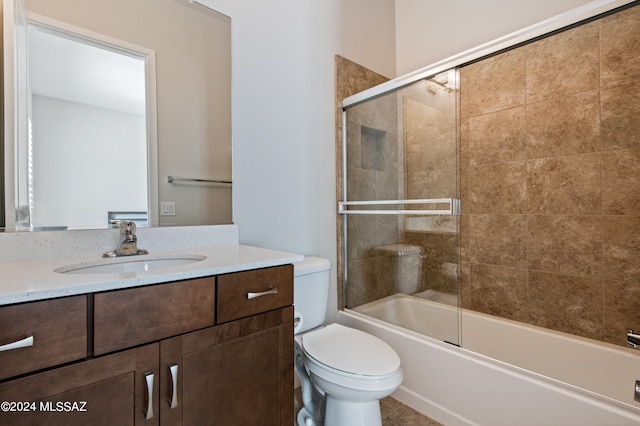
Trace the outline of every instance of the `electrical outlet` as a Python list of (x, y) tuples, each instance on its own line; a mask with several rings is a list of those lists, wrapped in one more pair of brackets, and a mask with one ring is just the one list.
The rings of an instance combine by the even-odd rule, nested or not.
[(161, 202), (160, 205), (160, 212), (161, 216), (175, 216), (176, 214), (176, 203), (174, 202)]

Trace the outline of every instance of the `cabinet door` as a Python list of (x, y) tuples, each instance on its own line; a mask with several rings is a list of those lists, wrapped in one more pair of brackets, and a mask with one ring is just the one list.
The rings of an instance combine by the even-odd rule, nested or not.
[[(293, 309), (291, 306), (257, 315), (181, 336), (161, 342), (161, 420), (162, 424), (207, 425), (278, 426), (293, 425)], [(177, 382), (172, 382), (170, 367), (173, 367)], [(176, 391), (175, 408), (169, 407)]]
[[(159, 344), (152, 344), (139, 348), (59, 368), (6, 382), (0, 384), (0, 401), (11, 401), (16, 411), (0, 412), (0, 425), (45, 425), (49, 426), (64, 425), (158, 425), (158, 376)], [(154, 374), (154, 387), (147, 389), (147, 375)], [(153, 404), (148, 404), (149, 394)], [(152, 407), (152, 413), (148, 412), (148, 407)]]
[(0, 307), (0, 346), (31, 337), (31, 345), (15, 349), (0, 352), (0, 379), (4, 379), (46, 368), (86, 358), (87, 354), (87, 301), (86, 296), (74, 296), (70, 297)]

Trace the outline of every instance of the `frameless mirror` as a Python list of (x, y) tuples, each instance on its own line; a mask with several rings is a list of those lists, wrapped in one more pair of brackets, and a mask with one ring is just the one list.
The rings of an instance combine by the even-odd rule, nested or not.
[(4, 178), (6, 225), (18, 229), (66, 229), (107, 227), (115, 220), (130, 219), (142, 225), (171, 224), (183, 225), (232, 223), (231, 194), (230, 19), (204, 6), (184, 0), (17, 0), (4, 0), (5, 30), (5, 147)]

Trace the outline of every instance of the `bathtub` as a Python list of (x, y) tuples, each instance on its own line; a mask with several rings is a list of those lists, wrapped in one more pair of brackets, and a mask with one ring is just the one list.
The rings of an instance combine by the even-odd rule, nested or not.
[(338, 322), (374, 334), (389, 344), (399, 353), (405, 372), (405, 380), (394, 397), (430, 417), (448, 425), (640, 425), (640, 402), (634, 400), (635, 381), (640, 379), (640, 352), (567, 334), (494, 317), (411, 296), (397, 294), (351, 310), (347, 309), (338, 313)]

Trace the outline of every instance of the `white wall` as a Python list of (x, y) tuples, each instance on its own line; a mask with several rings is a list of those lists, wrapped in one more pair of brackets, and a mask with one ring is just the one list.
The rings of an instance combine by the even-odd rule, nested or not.
[(107, 211), (147, 211), (146, 122), (144, 115), (134, 114), (41, 96), (34, 96), (32, 105), (33, 165), (33, 202), (34, 208), (33, 227), (68, 225), (76, 227), (107, 227)]
[(592, 0), (485, 0), (481, 1), (463, 0), (432, 1), (424, 0), (396, 0), (396, 33), (397, 75), (403, 75), (479, 45), (585, 4)]
[[(357, 58), (363, 64), (393, 73), (395, 52), (389, 40), (393, 38), (393, 2), (389, 0), (357, 0), (362, 6), (353, 20), (348, 14), (355, 14), (351, 7), (343, 9), (347, 2), (336, 0), (201, 0), (207, 5), (232, 18), (232, 65), (234, 222), (239, 225), (242, 243), (326, 257), (336, 265), (336, 235), (334, 85), (334, 54)], [(364, 32), (371, 33), (367, 42), (376, 47), (367, 53), (360, 42), (345, 43)], [(336, 273), (332, 271), (331, 319), (336, 317)], [(379, 22), (382, 29), (377, 33), (369, 28), (371, 21)]]
[(339, 2), (342, 11), (340, 25), (340, 43), (342, 50), (337, 53), (386, 77), (393, 79), (396, 75), (396, 66), (395, 62), (396, 50), (395, 35), (396, 31), (395, 12), (395, 0), (343, 0)]

